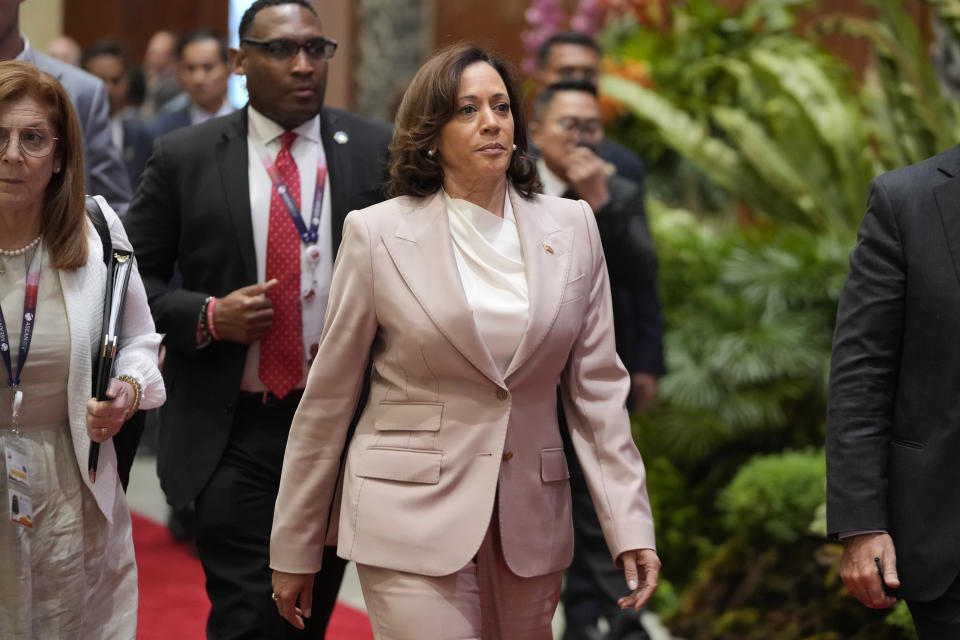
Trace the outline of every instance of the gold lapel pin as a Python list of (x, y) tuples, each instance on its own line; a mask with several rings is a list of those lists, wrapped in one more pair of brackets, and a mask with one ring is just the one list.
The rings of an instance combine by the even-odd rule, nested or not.
[(547, 253), (550, 254), (554, 254), (554, 250), (550, 245), (543, 241), (542, 245)]

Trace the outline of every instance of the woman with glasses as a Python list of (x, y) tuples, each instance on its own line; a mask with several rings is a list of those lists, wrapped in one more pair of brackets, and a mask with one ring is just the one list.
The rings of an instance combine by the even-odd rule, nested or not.
[[(102, 240), (85, 213), (84, 164), (79, 121), (64, 89), (53, 77), (24, 62), (4, 62), (0, 64), (0, 356), (3, 383), (0, 387), (0, 437), (3, 453), (2, 473), (7, 511), (0, 519), (0, 636), (20, 638), (135, 638), (137, 614), (137, 582), (129, 511), (120, 486), (111, 439), (137, 408), (159, 407), (166, 396), (156, 361), (159, 344), (140, 279), (134, 268), (126, 298), (119, 347), (105, 402), (91, 399), (92, 357), (99, 343), (106, 278)], [(130, 248), (116, 213), (98, 196), (114, 248)], [(86, 472), (91, 441), (100, 443), (98, 475), (92, 477)]]

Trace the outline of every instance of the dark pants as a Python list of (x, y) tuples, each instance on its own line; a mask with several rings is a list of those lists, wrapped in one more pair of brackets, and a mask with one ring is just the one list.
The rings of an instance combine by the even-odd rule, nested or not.
[(580, 465), (573, 450), (562, 406), (558, 403), (560, 428), (570, 475), (574, 532), (574, 554), (572, 563), (566, 573), (566, 579), (562, 596), (566, 626), (571, 637), (575, 637), (574, 630), (596, 630), (599, 616), (605, 618), (610, 626), (609, 640), (637, 640), (649, 638), (634, 610), (622, 611), (617, 604), (618, 599), (629, 594), (623, 571), (614, 565), (607, 545)]
[(207, 625), (207, 637), (216, 640), (235, 639), (268, 640), (290, 638), (323, 639), (335, 603), (346, 562), (336, 557), (335, 547), (326, 547), (322, 571), (317, 574), (314, 586), (311, 618), (306, 621), (306, 631), (299, 631), (280, 617), (272, 600), (271, 571), (269, 567), (269, 541), (288, 431), (300, 396), (292, 393), (279, 406), (267, 406), (255, 398), (243, 397), (239, 400), (229, 443), (220, 464), (196, 501), (197, 521), (197, 550), (206, 575), (206, 589), (212, 605)]
[(943, 595), (932, 601), (927, 602), (907, 601), (907, 605), (911, 612), (920, 640), (938, 640), (952, 638), (960, 638), (960, 574), (956, 579)]

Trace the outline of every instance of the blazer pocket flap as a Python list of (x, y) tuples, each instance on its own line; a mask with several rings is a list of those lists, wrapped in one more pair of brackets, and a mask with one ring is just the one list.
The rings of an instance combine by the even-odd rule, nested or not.
[(364, 450), (357, 463), (355, 474), (360, 477), (428, 484), (438, 484), (443, 451), (435, 450), (372, 447)]
[(553, 449), (545, 449), (541, 451), (541, 477), (543, 482), (550, 482), (567, 480), (570, 476), (564, 452), (562, 448), (557, 448)]
[(409, 431), (438, 431), (440, 428), (443, 403), (397, 403), (385, 402), (378, 405), (375, 421), (375, 429), (382, 431), (404, 430)]

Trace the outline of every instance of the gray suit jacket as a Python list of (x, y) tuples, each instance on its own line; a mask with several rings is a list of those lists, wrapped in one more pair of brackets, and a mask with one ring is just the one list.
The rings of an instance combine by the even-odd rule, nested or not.
[(110, 136), (108, 100), (103, 82), (91, 74), (28, 47), (25, 60), (58, 79), (71, 97), (79, 119), (82, 131), (86, 164), (86, 189), (88, 193), (104, 196), (110, 206), (122, 217), (127, 209), (132, 196), (129, 180), (120, 152), (113, 144)]

